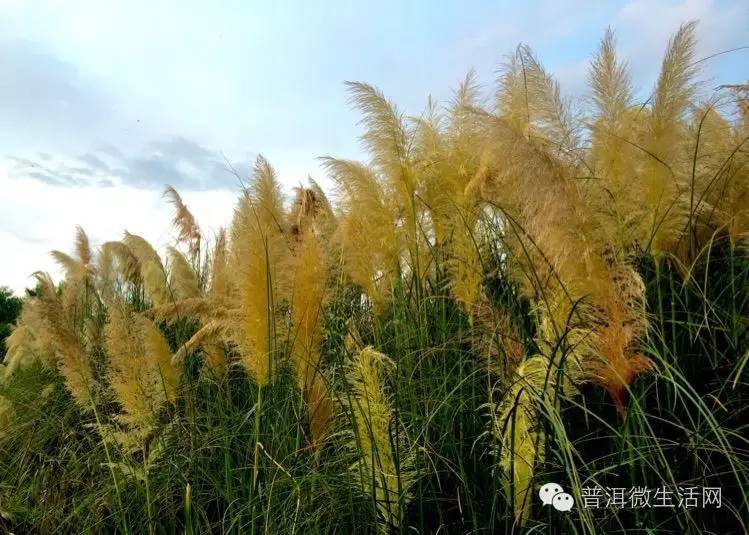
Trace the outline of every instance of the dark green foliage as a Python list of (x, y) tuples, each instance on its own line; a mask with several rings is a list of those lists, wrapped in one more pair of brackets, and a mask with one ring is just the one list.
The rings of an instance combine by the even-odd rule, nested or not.
[[(127, 455), (112, 448), (121, 498), (119, 503), (94, 415), (80, 413), (55, 373), (38, 364), (22, 369), (0, 392), (14, 407), (13, 431), (0, 439), (0, 531), (48, 533), (288, 533), (377, 533), (378, 526), (374, 504), (360, 493), (353, 471), (354, 456), (346, 446), (352, 423), (342, 409), (336, 418), (335, 433), (317, 450), (309, 450), (307, 415), (290, 369), (261, 392), (238, 366), (232, 366), (228, 375), (217, 381), (199, 366), (199, 352), (188, 360), (179, 401), (149, 441), (152, 466), (145, 476), (143, 454)], [(560, 397), (561, 421), (547, 415), (546, 462), (536, 471), (536, 486), (556, 480), (582, 499), (574, 483), (606, 487), (721, 486), (724, 507), (684, 509), (630, 508), (575, 509), (567, 515), (542, 506), (535, 498), (524, 531), (560, 533), (612, 533), (647, 529), (660, 533), (742, 533), (745, 529), (749, 467), (746, 426), (746, 361), (749, 348), (749, 260), (746, 249), (720, 241), (696, 261), (688, 276), (672, 262), (643, 257), (638, 265), (647, 285), (649, 329), (641, 349), (657, 363), (658, 373), (641, 377), (632, 388), (627, 418), (623, 422), (601, 388), (585, 384), (582, 396)], [(513, 531), (513, 516), (488, 430), (486, 405), (493, 381), (470, 343), (473, 328), (461, 308), (434, 285), (423, 289), (420, 299), (400, 288), (386, 310), (376, 316), (353, 288), (341, 286), (334, 291), (326, 309), (324, 359), (336, 397), (347, 396), (341, 368), (348, 357), (345, 338), (354, 326), (361, 344), (373, 344), (398, 364), (389, 381), (399, 425), (394, 427), (418, 447), (418, 476), (402, 527), (422, 533), (504, 533)], [(511, 317), (528, 352), (533, 352), (533, 311), (498, 266), (485, 281), (488, 297)], [(193, 333), (195, 326), (177, 324), (166, 330), (174, 347)]]
[(11, 333), (11, 328), (20, 313), (22, 306), (22, 300), (14, 295), (7, 287), (0, 287), (0, 361), (1, 363), (6, 352), (4, 340)]

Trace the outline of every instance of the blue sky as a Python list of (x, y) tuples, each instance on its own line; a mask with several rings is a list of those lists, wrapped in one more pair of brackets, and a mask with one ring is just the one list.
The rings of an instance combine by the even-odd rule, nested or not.
[[(310, 175), (327, 183), (316, 158), (324, 154), (360, 159), (358, 115), (349, 107), (343, 81), (362, 80), (378, 86), (407, 113), (419, 114), (429, 95), (444, 100), (471, 67), (490, 93), (498, 64), (520, 41), (530, 44), (570, 96), (584, 96), (587, 65), (607, 25), (616, 29), (621, 54), (628, 59), (640, 94), (648, 94), (669, 36), (686, 20), (699, 19), (699, 54), (703, 56), (749, 44), (749, 4), (746, 0), (505, 2), (249, 2), (245, 1), (199, 2), (101, 2), (0, 0), (0, 251), (14, 251), (14, 260), (0, 263), (0, 282), (20, 291), (34, 270), (54, 268), (46, 253), (53, 248), (67, 249), (78, 222), (98, 241), (118, 238), (125, 227), (163, 245), (169, 237), (168, 208), (159, 196), (165, 182), (177, 186), (208, 230), (229, 221), (237, 180), (227, 170), (227, 162), (245, 176), (257, 152), (267, 156), (288, 188)], [(703, 74), (707, 88), (748, 79), (749, 51), (740, 51), (706, 62)]]

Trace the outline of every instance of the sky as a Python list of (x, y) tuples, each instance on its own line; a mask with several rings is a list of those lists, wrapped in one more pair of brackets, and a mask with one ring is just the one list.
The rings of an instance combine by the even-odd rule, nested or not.
[[(607, 26), (615, 30), (621, 56), (627, 59), (639, 93), (646, 96), (652, 88), (668, 38), (683, 22), (698, 19), (699, 57), (749, 45), (749, 4), (748, 0), (504, 1), (441, 2), (437, 1), (274, 1), (168, 2), (159, 0), (110, 2), (0, 0), (0, 283), (19, 293), (34, 283), (30, 276), (38, 270), (60, 275), (48, 251), (72, 249), (76, 224), (84, 227), (94, 245), (120, 238), (125, 230), (141, 235), (162, 248), (172, 240), (171, 211), (162, 194), (166, 183), (178, 189), (208, 236), (230, 221), (241, 178), (247, 180), (254, 158), (262, 153), (275, 168), (287, 192), (310, 176), (330, 186), (317, 157), (326, 155), (366, 160), (360, 144), (359, 116), (349, 103), (344, 81), (365, 81), (378, 87), (407, 114), (419, 115), (430, 96), (443, 102), (472, 67), (489, 96), (502, 59), (520, 42), (530, 45), (570, 98), (585, 98), (587, 66)], [(706, 88), (749, 80), (749, 50), (739, 50), (704, 62), (702, 74)]]

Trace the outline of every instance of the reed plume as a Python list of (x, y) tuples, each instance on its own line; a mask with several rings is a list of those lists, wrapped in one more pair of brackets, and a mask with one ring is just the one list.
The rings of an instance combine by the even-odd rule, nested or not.
[[(733, 243), (745, 241), (749, 234), (749, 182), (746, 178), (746, 171), (749, 167), (749, 151), (746, 147), (749, 142), (749, 113), (742, 111), (742, 105), (749, 108), (749, 89), (730, 88), (728, 93), (712, 99), (695, 110), (691, 134), (695, 139), (695, 149), (693, 167), (693, 185), (690, 192), (690, 212), (692, 216), (692, 233), (697, 240), (706, 242), (717, 227), (724, 228)], [(739, 119), (730, 123), (720, 109), (737, 107)]]
[(642, 195), (641, 187), (630, 180), (633, 169), (639, 169), (642, 158), (641, 150), (636, 145), (636, 135), (643, 127), (643, 114), (634, 106), (630, 72), (627, 63), (619, 59), (616, 54), (614, 32), (608, 28), (590, 67), (588, 76), (593, 106), (593, 115), (589, 120), (591, 143), (588, 160), (591, 175), (601, 182), (601, 187), (590, 188), (591, 203), (606, 222), (605, 228), (610, 229), (608, 236), (616, 250), (623, 250), (640, 240)]
[(688, 190), (684, 166), (688, 160), (683, 132), (685, 127), (684, 120), (695, 91), (694, 77), (697, 71), (695, 64), (695, 21), (681, 26), (670, 41), (656, 86), (644, 139), (640, 142), (648, 151), (643, 169), (645, 221), (648, 227), (642, 237), (643, 241), (655, 251), (672, 251), (685, 227), (689, 214), (683, 193)]
[[(584, 343), (569, 344), (574, 364), (589, 371), (588, 378), (606, 387), (620, 411), (623, 389), (642, 372), (651, 369), (649, 361), (635, 352), (634, 347), (644, 328), (630, 329), (625, 337), (616, 337), (614, 333), (636, 323), (642, 312), (641, 302), (644, 291), (639, 276), (627, 265), (627, 249), (615, 236), (622, 227), (600, 204), (605, 196), (596, 191), (600, 184), (577, 179), (584, 170), (583, 158), (570, 157), (570, 151), (580, 152), (573, 142), (575, 127), (570, 124), (573, 115), (558, 97), (558, 88), (527, 50), (521, 49), (501, 79), (500, 103), (521, 108), (498, 111), (500, 122), (495, 123), (498, 144), (496, 168), (503, 170), (495, 176), (498, 183), (490, 190), (510, 218), (511, 233), (507, 242), (515, 256), (514, 263), (522, 268), (519, 273), (541, 313), (539, 347), (556, 347), (563, 337), (570, 338), (565, 328), (574, 317), (574, 332)], [(626, 113), (629, 95), (626, 69), (616, 61), (613, 50), (613, 36), (606, 34), (591, 74), (601, 118), (593, 134), (610, 150), (612, 133), (615, 139), (621, 116)], [(619, 178), (617, 161), (607, 160), (603, 167), (615, 187)], [(601, 374), (601, 358), (611, 373)], [(524, 92), (529, 86), (527, 99), (513, 94), (518, 91)], [(518, 77), (524, 74), (527, 81), (521, 86)], [(624, 382), (611, 380), (610, 376), (624, 377)], [(622, 294), (623, 279), (628, 291)]]
[(475, 111), (479, 104), (478, 88), (474, 72), (470, 71), (456, 92), (445, 116), (430, 105), (425, 117), (416, 121), (414, 137), (414, 158), (418, 164), (418, 195), (425, 205), (429, 216), (429, 234), (433, 241), (434, 251), (444, 254), (449, 278), (449, 285), (451, 293), (470, 315), (479, 298), (484, 274), (481, 259), (481, 239), (478, 235), (478, 223), (481, 215), (480, 198), (471, 184), (486, 170), (481, 152), (483, 126)]
[(513, 381), (501, 404), (492, 406), (492, 433), (498, 447), (505, 491), (513, 504), (516, 522), (522, 525), (530, 510), (533, 498), (533, 477), (536, 466), (543, 462), (545, 436), (542, 429), (537, 406), (539, 393), (543, 391), (543, 383), (547, 370), (547, 364), (542, 357), (534, 357), (523, 362), (513, 376)]
[(359, 479), (364, 495), (372, 497), (383, 523), (378, 525), (380, 532), (388, 532), (391, 526), (396, 528), (400, 525), (405, 507), (409, 499), (411, 487), (415, 481), (414, 469), (415, 455), (408, 447), (404, 430), (395, 428), (398, 424), (395, 418), (392, 401), (385, 383), (386, 375), (396, 365), (388, 357), (367, 346), (350, 362), (347, 373), (347, 379), (352, 391), (352, 396), (348, 408), (355, 424), (355, 436), (358, 459), (352, 468)]
[(274, 341), (277, 318), (277, 304), (280, 300), (280, 265), (288, 250), (283, 225), (285, 220), (281, 195), (275, 172), (268, 162), (260, 155), (255, 165), (252, 183), (240, 200), (232, 222), (230, 264), (238, 294), (239, 324), (235, 330), (242, 333), (237, 340), (242, 362), (261, 387), (267, 384), (274, 373), (276, 356)]
[(308, 189), (312, 194), (314, 198), (314, 222), (316, 235), (322, 240), (323, 244), (327, 246), (332, 239), (337, 226), (337, 218), (332, 205), (328, 197), (318, 183), (313, 178), (307, 178), (310, 185)]
[(164, 192), (164, 194), (173, 205), (175, 209), (175, 214), (173, 220), (173, 225), (178, 231), (177, 241), (183, 243), (188, 249), (188, 255), (193, 263), (198, 259), (200, 254), (201, 236), (200, 229), (192, 213), (184, 203), (178, 192), (171, 186), (167, 186)]
[[(231, 282), (229, 276), (227, 264), (227, 247), (225, 230), (221, 229), (217, 236), (212, 255), (210, 276), (211, 276), (208, 300), (216, 307), (219, 303), (226, 302), (231, 293)], [(207, 368), (215, 377), (223, 377), (229, 364), (226, 346), (221, 336), (221, 330), (217, 328), (211, 331), (214, 335), (205, 337), (203, 344), (204, 361)]]
[(282, 197), (274, 170), (263, 156), (258, 156), (250, 186), (241, 198), (235, 212), (229, 241), (224, 230), (219, 231), (212, 253), (207, 291), (203, 292), (192, 266), (174, 249), (170, 250), (172, 261), (170, 280), (177, 300), (154, 307), (150, 312), (155, 318), (170, 321), (186, 317), (197, 317), (202, 324), (191, 338), (178, 349), (174, 356), (175, 363), (182, 362), (188, 353), (201, 349), (207, 369), (217, 377), (221, 377), (227, 368), (230, 353), (235, 352), (246, 369), (260, 386), (266, 385), (272, 378), (276, 365), (277, 352), (275, 342), (280, 303), (284, 298), (284, 290), (289, 285), (281, 278), (291, 249), (287, 235), (291, 224), (284, 209)]
[(118, 402), (124, 411), (119, 418), (133, 435), (134, 443), (139, 444), (157, 423), (160, 410), (167, 404), (175, 401), (179, 380), (179, 370), (173, 366), (171, 360), (172, 354), (166, 339), (150, 320), (133, 312), (127, 304), (119, 300), (109, 306), (109, 318), (105, 330), (107, 352), (108, 356), (107, 379), (116, 396)]
[(37, 274), (37, 297), (41, 321), (40, 330), (34, 334), (41, 339), (42, 347), (52, 348), (52, 358), (64, 379), (67, 388), (80, 407), (87, 410), (93, 408), (95, 391), (97, 387), (94, 377), (90, 357), (86, 352), (82, 338), (82, 330), (81, 311), (74, 307), (66, 306), (76, 301), (66, 296), (76, 291), (75, 286), (67, 286), (59, 292), (50, 277), (45, 274)]
[(322, 247), (309, 226), (299, 238), (290, 262), (289, 270), (292, 274), (291, 291), (291, 325), (290, 329), (291, 347), (290, 351), (298, 383), (308, 407), (313, 443), (319, 445), (326, 431), (331, 413), (330, 401), (326, 394), (326, 381), (321, 370), (321, 348), (323, 317), (323, 308), (326, 296), (326, 261)]
[(402, 255), (400, 255), (400, 269), (409, 276), (413, 276), (418, 284), (425, 277), (428, 265), (426, 244), (424, 237), (424, 222), (417, 198), (418, 186), (418, 178), (413, 155), (413, 133), (399, 109), (373, 86), (360, 82), (347, 82), (352, 102), (362, 114), (361, 122), (365, 130), (361, 139), (370, 156), (371, 171), (380, 181), (385, 193), (390, 199), (397, 212), (397, 217), (389, 223), (395, 225), (401, 236)]
[[(540, 414), (557, 411), (550, 401), (558, 374), (567, 378), (562, 390), (574, 395), (573, 384), (591, 380), (606, 389), (622, 415), (627, 387), (640, 374), (653, 368), (649, 360), (636, 352), (636, 344), (644, 329), (636, 328), (644, 289), (628, 266), (624, 244), (615, 234), (627, 225), (603, 208), (605, 195), (596, 190), (598, 182), (578, 179), (590, 173), (581, 145), (579, 118), (568, 102), (561, 98), (559, 88), (527, 47), (520, 47), (505, 66), (499, 81), (498, 106), (494, 117), (486, 117), (493, 132), (493, 145), (485, 149), (492, 171), (483, 177), (482, 195), (499, 208), (507, 228), (502, 238), (512, 257), (511, 266), (534, 304), (539, 319), (535, 343), (542, 353), (520, 363), (499, 406), (494, 432), (503, 447), (500, 459), (513, 497), (517, 522), (522, 522), (529, 512), (531, 483), (536, 464), (543, 460)], [(616, 62), (611, 34), (605, 37), (592, 71), (596, 105), (600, 107), (600, 120), (594, 124), (593, 139), (607, 144), (593, 153), (615, 190), (622, 161), (607, 159), (606, 151), (615, 148), (622, 115), (626, 114), (629, 96), (626, 70)], [(627, 298), (621, 296), (623, 273), (628, 277)]]
[[(371, 85), (360, 82), (347, 82), (351, 96), (351, 100), (363, 115), (362, 123), (366, 129), (361, 139), (372, 157), (372, 162), (378, 172), (384, 177), (389, 188), (398, 197), (400, 205), (412, 207), (415, 185), (410, 163), (409, 146), (409, 136), (402, 115), (394, 104), (386, 99), (382, 93)], [(406, 213), (404, 217), (409, 218), (410, 214)]]
[(182, 253), (173, 247), (168, 247), (168, 255), (170, 260), (168, 281), (169, 283), (169, 288), (175, 299), (188, 299), (198, 297), (200, 291), (198, 277), (193, 267), (188, 261)]
[(293, 204), (288, 212), (288, 220), (286, 227), (292, 237), (298, 238), (306, 232), (311, 231), (324, 242), (331, 239), (336, 225), (336, 218), (331, 205), (325, 194), (318, 184), (310, 178), (310, 187), (306, 188), (301, 186), (296, 188)]
[(83, 317), (96, 299), (93, 290), (93, 280), (96, 268), (94, 264), (88, 237), (81, 227), (77, 225), (75, 243), (75, 255), (71, 256), (59, 251), (52, 251), (51, 256), (65, 271), (65, 287), (62, 296), (64, 300), (63, 307), (76, 316)]
[(109, 303), (115, 294), (124, 293), (135, 291), (142, 283), (140, 262), (124, 243), (111, 241), (101, 245), (97, 261), (98, 274), (96, 283), (100, 296), (105, 303)]
[(52, 251), (51, 254), (55, 260), (65, 271), (66, 280), (70, 282), (76, 281), (85, 281), (89, 279), (92, 273), (93, 267), (93, 259), (88, 237), (82, 227), (76, 226), (75, 249), (75, 257), (72, 257), (60, 251)]
[(353, 161), (326, 158), (322, 161), (336, 183), (342, 212), (339, 219), (337, 239), (340, 244), (342, 258), (345, 271), (354, 283), (360, 286), (377, 307), (381, 305), (392, 290), (395, 278), (400, 274), (400, 259), (402, 251), (402, 234), (398, 232), (396, 225), (398, 210), (391, 197), (386, 194), (385, 189), (379, 178), (367, 166)]
[(141, 237), (136, 235), (125, 232), (125, 236), (122, 241), (126, 245), (133, 257), (137, 260), (140, 271), (140, 275), (147, 297), (156, 305), (161, 305), (169, 302), (173, 300), (168, 286), (167, 273), (158, 254), (151, 244)]
[(14, 412), (13, 407), (11, 403), (8, 399), (3, 396), (0, 396), (0, 438), (4, 437), (9, 430), (10, 432)]
[(228, 271), (228, 256), (226, 230), (222, 228), (218, 233), (216, 239), (211, 260), (210, 283), (210, 296), (215, 299), (227, 298), (232, 293), (231, 280)]
[(7, 351), (0, 372), (0, 378), (9, 378), (16, 370), (21, 369), (36, 361), (40, 361), (48, 366), (55, 367), (54, 349), (51, 334), (47, 328), (42, 303), (39, 299), (27, 299), (24, 303), (21, 313), (16, 324), (5, 341)]

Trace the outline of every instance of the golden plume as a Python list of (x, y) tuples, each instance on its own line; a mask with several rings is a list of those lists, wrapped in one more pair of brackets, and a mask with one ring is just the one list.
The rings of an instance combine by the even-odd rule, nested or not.
[(241, 318), (236, 332), (242, 333), (237, 340), (242, 363), (261, 387), (268, 383), (275, 369), (275, 341), (277, 303), (280, 299), (279, 295), (281, 270), (279, 266), (288, 251), (283, 226), (285, 220), (280, 189), (273, 169), (263, 157), (259, 155), (254, 168), (253, 179), (250, 186), (241, 199), (235, 211), (231, 232), (232, 237), (230, 260), (231, 272), (234, 277), (239, 299), (238, 306)]
[(141, 267), (139, 261), (127, 246), (123, 242), (115, 241), (102, 243), (98, 260), (99, 268), (99, 275), (101, 284), (116, 284), (121, 285), (125, 284), (136, 285), (141, 283)]
[(226, 230), (221, 227), (217, 235), (213, 251), (211, 262), (210, 296), (215, 299), (227, 297), (232, 293), (231, 286), (231, 279), (228, 272), (227, 259), (228, 261), (227, 248)]
[(684, 179), (686, 172), (680, 168), (687, 165), (688, 150), (684, 145), (685, 116), (695, 91), (694, 77), (697, 71), (695, 60), (695, 22), (683, 25), (671, 39), (663, 62), (653, 97), (647, 129), (644, 133), (644, 139), (639, 143), (647, 149), (643, 168), (644, 210), (643, 218), (647, 227), (643, 229), (642, 243), (656, 253), (673, 250), (686, 226), (689, 212), (684, 193), (689, 189)]
[(591, 88), (595, 114), (590, 126), (592, 143), (589, 153), (590, 172), (600, 184), (588, 192), (592, 206), (607, 221), (601, 227), (609, 230), (608, 237), (618, 251), (630, 247), (640, 239), (641, 213), (644, 191), (641, 185), (633, 182), (630, 175), (640, 167), (643, 151), (636, 146), (644, 121), (643, 114), (632, 106), (633, 93), (627, 64), (619, 60), (616, 55), (614, 33), (608, 29), (599, 47), (598, 53), (591, 64), (588, 77)]
[(0, 396), (0, 439), (2, 439), (11, 428), (14, 412), (12, 403), (4, 396)]
[(360, 479), (363, 493), (373, 499), (383, 523), (377, 525), (382, 533), (388, 532), (391, 526), (397, 528), (400, 524), (410, 496), (410, 489), (415, 481), (415, 454), (406, 441), (405, 430), (395, 431), (396, 423), (391, 398), (385, 383), (386, 375), (396, 365), (388, 357), (367, 346), (348, 364), (347, 379), (352, 391), (352, 396), (348, 407), (355, 426), (355, 435), (358, 460), (352, 468)]
[(361, 124), (366, 128), (361, 138), (371, 157), (372, 172), (381, 178), (386, 195), (391, 198), (397, 210), (397, 217), (391, 224), (399, 226), (402, 234), (405, 255), (403, 268), (405, 273), (413, 275), (420, 279), (424, 277), (428, 263), (426, 256), (426, 246), (423, 235), (423, 224), (420, 207), (417, 202), (417, 177), (412, 156), (413, 134), (406, 126), (403, 116), (394, 104), (387, 99), (381, 92), (369, 84), (358, 82), (347, 82), (352, 101), (362, 114)]
[(200, 253), (201, 235), (200, 229), (193, 215), (185, 204), (177, 191), (171, 186), (167, 186), (164, 192), (164, 194), (173, 205), (175, 209), (175, 214), (173, 220), (173, 225), (177, 228), (178, 232), (177, 240), (185, 244), (188, 248), (188, 254), (192, 260), (196, 260)]
[(384, 176), (393, 190), (399, 197), (402, 205), (407, 206), (412, 200), (414, 189), (413, 177), (408, 162), (409, 155), (408, 134), (403, 121), (403, 117), (393, 103), (387, 100), (382, 93), (372, 86), (361, 82), (347, 82), (352, 101), (363, 115), (362, 123), (365, 127), (365, 132), (362, 137), (365, 146), (372, 156), (374, 165)]
[(315, 216), (314, 220), (316, 229), (316, 235), (318, 235), (325, 246), (331, 240), (335, 231), (337, 223), (337, 219), (332, 206), (326, 194), (317, 182), (313, 178), (308, 178), (310, 189), (314, 196), (315, 206)]
[(108, 356), (107, 378), (124, 412), (119, 418), (139, 437), (143, 438), (157, 422), (159, 413), (166, 403), (174, 401), (179, 383), (179, 371), (172, 365), (171, 352), (168, 344), (161, 332), (146, 318), (133, 312), (128, 305), (120, 300), (116, 300), (109, 308), (109, 319), (105, 329), (106, 345)]
[(445, 255), (451, 293), (469, 314), (479, 297), (483, 276), (480, 254), (480, 239), (477, 235), (477, 227), (480, 199), (468, 185), (483, 172), (482, 157), (482, 126), (474, 110), (478, 105), (478, 88), (474, 74), (471, 70), (467, 75), (454, 96), (446, 118), (439, 114), (433, 106), (429, 107), (426, 118), (417, 120), (414, 139), (421, 198), (428, 211), (434, 245)]
[(42, 340), (42, 347), (50, 347), (54, 354), (54, 361), (64, 379), (67, 389), (82, 408), (89, 409), (93, 407), (96, 386), (89, 357), (86, 352), (81, 337), (82, 323), (79, 309), (66, 306), (67, 303), (75, 302), (66, 295), (77, 290), (72, 286), (67, 286), (59, 293), (49, 275), (38, 273), (36, 276), (38, 283), (36, 300), (41, 320), (40, 330), (34, 335)]
[(63, 268), (66, 273), (66, 277), (67, 281), (78, 280), (82, 281), (88, 278), (93, 267), (91, 250), (88, 237), (83, 229), (79, 226), (76, 227), (75, 250), (76, 255), (75, 258), (59, 251), (52, 251), (51, 255)]
[[(749, 151), (744, 149), (749, 141), (749, 122), (737, 122), (732, 125), (720, 112), (720, 108), (727, 105), (724, 94), (695, 109), (691, 131), (697, 145), (694, 153), (693, 184), (690, 193), (690, 210), (693, 226), (691, 234), (703, 243), (710, 240), (717, 224), (726, 230), (732, 242), (749, 239), (749, 180), (746, 173), (749, 168)], [(701, 224), (695, 229), (695, 220)], [(749, 89), (745, 92), (749, 97)], [(736, 97), (741, 98), (739, 92)]]
[[(536, 342), (544, 354), (533, 365), (556, 366), (558, 348), (566, 348), (578, 379), (591, 379), (607, 389), (619, 410), (623, 412), (623, 394), (627, 385), (641, 373), (652, 368), (651, 362), (636, 352), (636, 344), (643, 329), (627, 327), (644, 313), (638, 306), (643, 294), (638, 277), (626, 264), (624, 242), (613, 237), (621, 227), (606, 209), (605, 181), (579, 179), (586, 173), (585, 154), (580, 150), (575, 115), (560, 97), (558, 85), (546, 73), (527, 47), (520, 47), (505, 68), (500, 84), (497, 118), (487, 118), (493, 130), (492, 166), (497, 171), (488, 177), (493, 183), (489, 200), (501, 207), (508, 231), (504, 239), (513, 255), (513, 264), (537, 308), (540, 319)], [(606, 175), (606, 180), (616, 186), (620, 163), (606, 159), (606, 152), (617, 146), (612, 142), (625, 126), (629, 94), (626, 70), (614, 59), (612, 34), (606, 34), (591, 74), (601, 121), (594, 125), (594, 142), (602, 145), (593, 150), (594, 161)], [(621, 299), (621, 278), (627, 279), (630, 298)], [(626, 328), (627, 335), (614, 336)]]
[[(546, 394), (544, 384), (547, 377), (553, 382), (556, 376), (552, 373), (547, 375), (548, 363), (544, 357), (534, 356), (526, 360), (520, 365), (512, 376), (512, 381), (500, 404), (491, 404), (491, 430), (498, 447), (500, 466), (503, 472), (503, 480), (506, 494), (512, 500), (516, 523), (522, 525), (530, 511), (533, 499), (533, 476), (537, 466), (544, 461), (545, 436), (539, 416), (539, 404)], [(553, 385), (547, 385), (546, 389), (553, 391)]]
[(173, 300), (167, 284), (167, 275), (160, 258), (158, 254), (152, 246), (143, 238), (139, 236), (125, 232), (125, 236), (123, 242), (128, 248), (133, 256), (137, 259), (140, 270), (140, 274), (146, 293), (153, 303), (158, 306), (169, 302)]
[(402, 240), (396, 228), (397, 208), (391, 197), (387, 196), (381, 183), (371, 169), (357, 162), (324, 157), (323, 164), (336, 182), (342, 213), (339, 221), (336, 238), (340, 245), (344, 269), (353, 282), (360, 286), (376, 306), (381, 305), (392, 288), (392, 281), (400, 273), (399, 264)]
[[(210, 288), (207, 299), (212, 303), (211, 310), (215, 311), (219, 307), (219, 303), (226, 303), (233, 294), (227, 266), (227, 255), (226, 232), (222, 227), (218, 233), (214, 247), (211, 265), (211, 273)], [(228, 356), (225, 344), (222, 340), (226, 338), (221, 329), (215, 328), (215, 335), (204, 337), (203, 347), (204, 361), (205, 366), (216, 378), (224, 377), (228, 364)], [(218, 325), (224, 326), (226, 322), (222, 322)]]
[(320, 444), (328, 426), (327, 420), (331, 414), (330, 401), (326, 395), (326, 385), (321, 368), (321, 349), (323, 318), (323, 310), (326, 294), (326, 275), (325, 256), (321, 245), (309, 226), (299, 238), (290, 262), (289, 270), (292, 274), (291, 289), (291, 324), (290, 331), (292, 360), (297, 377), (297, 381), (309, 410), (313, 444)]
[(93, 276), (96, 268), (92, 262), (92, 255), (87, 235), (81, 227), (77, 225), (75, 243), (75, 258), (59, 251), (52, 251), (51, 254), (55, 261), (63, 267), (65, 272), (64, 290), (62, 294), (64, 308), (72, 313), (83, 316), (96, 299), (93, 293)]
[(519, 44), (514, 54), (508, 57), (501, 70), (497, 95), (497, 106), (508, 126), (528, 141), (533, 141), (544, 146), (551, 155), (563, 159), (576, 159), (580, 142), (580, 130), (576, 114), (568, 101), (562, 98), (558, 83), (548, 74), (528, 46)]
[(175, 299), (188, 299), (196, 297), (200, 294), (198, 278), (193, 267), (188, 261), (182, 253), (173, 247), (168, 247), (168, 255), (170, 260), (169, 271), (169, 287)]

